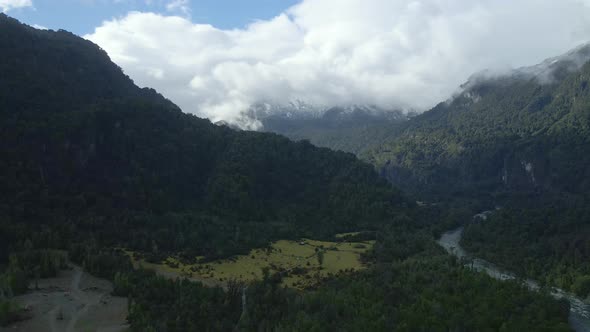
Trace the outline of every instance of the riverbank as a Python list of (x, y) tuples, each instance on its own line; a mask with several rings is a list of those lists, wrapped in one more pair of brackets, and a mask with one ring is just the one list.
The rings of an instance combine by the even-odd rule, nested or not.
[[(475, 270), (487, 273), (490, 277), (500, 280), (520, 280), (522, 279), (510, 272), (502, 270), (492, 263), (476, 257), (472, 257), (461, 247), (460, 243), (463, 231), (463, 226), (454, 230), (444, 233), (437, 242), (440, 245), (448, 252), (458, 258), (468, 260), (467, 264)], [(553, 288), (551, 294), (555, 299), (567, 299), (570, 304), (570, 311), (569, 322), (571, 327), (577, 332), (590, 332), (590, 305), (586, 304), (583, 300), (569, 293), (557, 288)], [(532, 290), (539, 291), (539, 283), (533, 280), (525, 279), (524, 284)]]
[(72, 269), (60, 271), (57, 277), (39, 280), (37, 290), (33, 284), (30, 291), (25, 294), (15, 297), (14, 301), (27, 311), (29, 319), (11, 324), (6, 327), (0, 327), (0, 332), (16, 331), (29, 332), (43, 332), (82, 331), (113, 332), (126, 331), (128, 327), (126, 321), (127, 313), (127, 298), (110, 296), (113, 286), (109, 281), (91, 276), (78, 267), (73, 267)]

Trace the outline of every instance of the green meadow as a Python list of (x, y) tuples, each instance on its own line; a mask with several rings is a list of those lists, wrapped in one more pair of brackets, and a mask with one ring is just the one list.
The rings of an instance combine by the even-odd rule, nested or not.
[[(133, 252), (126, 251), (133, 261), (134, 265), (155, 270), (161, 274), (173, 277), (185, 277), (194, 280), (198, 280), (210, 285), (224, 285), (229, 281), (248, 282), (262, 279), (264, 269), (268, 269), (271, 274), (281, 273), (284, 286), (300, 289), (312, 287), (323, 280), (335, 275), (357, 271), (366, 268), (361, 261), (361, 254), (371, 249), (376, 241), (350, 242), (334, 242), (303, 239), (299, 241), (282, 240), (272, 243), (268, 248), (252, 249), (248, 255), (242, 255), (220, 260), (203, 263), (185, 264), (175, 257), (169, 257), (159, 264), (148, 263)], [(340, 235), (336, 238), (340, 238), (346, 235)]]

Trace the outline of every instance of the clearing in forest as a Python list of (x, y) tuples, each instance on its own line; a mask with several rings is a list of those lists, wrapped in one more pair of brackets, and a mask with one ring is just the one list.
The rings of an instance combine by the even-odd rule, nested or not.
[(134, 265), (156, 270), (159, 274), (171, 277), (184, 277), (202, 282), (209, 285), (224, 285), (231, 280), (246, 282), (263, 279), (263, 268), (268, 268), (271, 274), (281, 273), (283, 277), (283, 285), (299, 289), (305, 289), (313, 286), (323, 279), (342, 273), (349, 273), (366, 268), (361, 261), (361, 254), (371, 249), (376, 241), (348, 242), (332, 242), (303, 239), (299, 241), (280, 240), (271, 244), (268, 248), (251, 250), (248, 255), (241, 255), (226, 259), (202, 263), (190, 264), (184, 264), (175, 257), (169, 257), (160, 264), (148, 263), (132, 252), (126, 251), (133, 260)]

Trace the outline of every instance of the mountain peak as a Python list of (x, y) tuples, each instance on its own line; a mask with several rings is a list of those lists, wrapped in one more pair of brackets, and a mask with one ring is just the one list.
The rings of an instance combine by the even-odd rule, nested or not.
[(536, 65), (527, 67), (523, 67), (516, 70), (516, 74), (525, 75), (530, 75), (538, 79), (542, 83), (551, 83), (557, 80), (561, 80), (570, 73), (578, 70), (590, 60), (590, 43), (585, 43), (575, 48), (560, 56), (549, 58)]
[(541, 84), (551, 84), (560, 81), (569, 75), (569, 74), (578, 70), (590, 60), (590, 42), (580, 45), (564, 54), (546, 59), (539, 64), (501, 71), (488, 69), (477, 72), (470, 76), (466, 82), (459, 87), (464, 91), (466, 91), (478, 86), (483, 83), (488, 83), (492, 82), (499, 83), (503, 82), (508, 83), (515, 80), (525, 80), (534, 79)]

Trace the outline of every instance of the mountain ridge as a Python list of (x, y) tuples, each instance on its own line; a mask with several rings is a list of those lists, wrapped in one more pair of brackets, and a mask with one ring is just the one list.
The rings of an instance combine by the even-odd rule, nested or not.
[[(212, 257), (226, 256), (264, 245), (272, 238), (293, 237), (310, 233), (327, 236), (339, 229), (371, 228), (370, 224), (386, 222), (405, 201), (401, 194), (380, 178), (369, 165), (357, 160), (353, 155), (317, 148), (306, 142), (295, 143), (275, 134), (232, 130), (182, 112), (178, 107), (152, 89), (141, 89), (95, 44), (66, 32), (38, 31), (5, 16), (0, 16), (0, 51), (6, 56), (0, 64), (0, 70), (7, 75), (0, 76), (0, 186), (5, 189), (1, 196), (0, 210), (7, 218), (5, 226), (18, 224), (34, 233), (49, 226), (62, 237), (67, 236), (56, 230), (67, 224), (92, 238), (108, 239), (110, 245), (121, 242), (140, 250), (148, 250), (154, 242), (161, 251), (188, 250)], [(0, 226), (0, 236), (6, 245), (15, 246), (27, 239), (12, 236)], [(195, 238), (191, 243), (174, 239), (179, 229)], [(235, 237), (236, 227), (243, 236)]]
[[(590, 70), (588, 62), (578, 69), (572, 69), (569, 52), (564, 61), (547, 60), (552, 66), (555, 79), (549, 82), (540, 81), (533, 75), (505, 75), (469, 83), (460, 94), (407, 122), (384, 144), (361, 156), (376, 165), (391, 182), (410, 190), (415, 186), (421, 190), (430, 190), (425, 186), (443, 188), (448, 186), (454, 190), (475, 189), (479, 186), (483, 190), (532, 190), (543, 188), (579, 192), (589, 185), (567, 177), (572, 173), (559, 170), (576, 167), (572, 158), (585, 151), (584, 143), (587, 139), (588, 117), (586, 107), (589, 99), (587, 86)], [(586, 45), (578, 49), (586, 57), (590, 56), (590, 48)], [(552, 147), (550, 154), (539, 151), (542, 146)], [(585, 169), (578, 169), (583, 175)]]
[[(0, 51), (3, 55), (0, 67), (11, 75), (0, 75), (0, 268), (0, 324), (10, 323), (21, 312), (16, 304), (24, 298), (10, 296), (27, 292), (30, 281), (57, 275), (66, 262), (66, 255), (87, 272), (113, 281), (113, 295), (128, 297), (125, 315), (132, 331), (165, 331), (356, 330), (385, 331), (395, 330), (538, 330), (567, 331), (568, 306), (540, 293), (534, 293), (515, 282), (500, 282), (474, 271), (446, 254), (433, 240), (435, 235), (471, 215), (469, 209), (447, 211), (444, 204), (417, 205), (375, 173), (373, 166), (359, 161), (354, 155), (315, 147), (307, 141), (294, 142), (275, 134), (233, 130), (184, 113), (156, 92), (140, 89), (94, 45), (65, 33), (45, 32), (41, 34), (0, 17)], [(268, 254), (277, 248), (268, 245), (278, 239), (298, 240), (302, 238), (341, 241), (353, 251), (351, 238), (368, 242), (359, 245), (368, 250), (360, 258), (367, 263), (365, 270), (343, 270), (340, 258), (329, 263), (338, 265), (337, 274), (325, 273), (323, 266), (330, 257), (341, 257), (338, 248), (316, 240), (313, 245), (293, 243), (315, 266), (291, 269), (276, 267)], [(210, 267), (236, 255), (249, 253), (253, 247), (264, 262), (260, 279), (243, 285), (226, 274), (211, 271)], [(81, 318), (94, 307), (73, 308), (74, 316), (47, 301), (30, 305), (44, 327), (54, 319), (71, 316), (72, 327), (93, 328)], [(303, 291), (282, 287), (282, 280), (303, 272), (320, 285)], [(213, 288), (189, 280), (197, 268), (226, 286)], [(133, 264), (139, 261), (164, 265), (165, 277)], [(288, 260), (298, 259), (284, 248), (272, 253)], [(81, 271), (76, 267), (75, 292), (94, 292), (93, 288), (77, 290)], [(110, 295), (95, 304), (110, 311)], [(335, 233), (365, 231), (337, 237)], [(54, 307), (48, 317), (45, 302)], [(169, 278), (171, 268), (180, 278)], [(97, 75), (86, 80), (88, 72)], [(65, 299), (59, 287), (58, 298)]]

